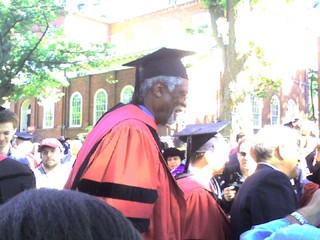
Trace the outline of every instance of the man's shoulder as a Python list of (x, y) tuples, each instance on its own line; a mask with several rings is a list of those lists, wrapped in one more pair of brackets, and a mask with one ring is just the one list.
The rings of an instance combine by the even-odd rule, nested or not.
[(126, 104), (128, 105), (123, 105), (108, 113), (103, 120), (103, 121), (108, 122), (114, 122), (116, 126), (117, 125), (122, 124), (126, 124), (131, 122), (142, 123), (152, 126), (152, 127), (155, 126), (155, 120), (146, 113), (143, 110), (136, 106), (132, 104)]
[(192, 192), (198, 192), (207, 191), (202, 184), (197, 181), (192, 174), (182, 174), (178, 177), (177, 182), (179, 186), (186, 195)]
[(250, 195), (254, 195), (259, 191), (263, 189), (271, 188), (270, 189), (274, 188), (274, 186), (279, 185), (284, 187), (288, 185), (288, 186), (292, 186), (290, 184), (290, 180), (285, 174), (278, 170), (271, 168), (265, 168), (262, 170), (257, 171), (247, 178), (242, 185), (238, 194)]
[(39, 176), (46, 175), (45, 171), (43, 169), (41, 164), (36, 168), (34, 169), (34, 173), (36, 177)]
[(31, 169), (27, 166), (26, 165), (15, 160), (10, 158), (3, 159), (5, 160), (0, 161), (0, 177), (18, 175), (22, 174), (23, 175), (33, 175), (33, 173)]
[(25, 165), (29, 166), (29, 162), (26, 156), (26, 154), (24, 154), (17, 150), (18, 149), (11, 148), (10, 152), (10, 156), (9, 156), (10, 158), (15, 160)]
[(256, 171), (255, 172), (252, 176), (257, 179), (261, 178), (262, 179), (267, 179), (270, 181), (279, 181), (279, 179), (284, 179), (289, 180), (288, 176), (284, 173), (277, 169), (271, 165), (259, 164)]

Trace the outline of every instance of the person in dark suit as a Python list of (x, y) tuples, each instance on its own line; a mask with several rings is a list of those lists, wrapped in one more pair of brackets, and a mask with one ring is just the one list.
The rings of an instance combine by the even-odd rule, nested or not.
[(248, 230), (254, 225), (261, 224), (276, 219), (284, 217), (294, 211), (298, 208), (298, 200), (295, 192), (290, 180), (298, 176), (297, 167), (299, 155), (299, 148), (298, 143), (299, 135), (295, 130), (282, 126), (266, 126), (258, 132), (254, 138), (253, 144), (250, 152), (258, 164), (255, 172), (245, 180), (238, 192), (231, 209), (231, 221), (232, 239), (238, 239), (242, 233)]

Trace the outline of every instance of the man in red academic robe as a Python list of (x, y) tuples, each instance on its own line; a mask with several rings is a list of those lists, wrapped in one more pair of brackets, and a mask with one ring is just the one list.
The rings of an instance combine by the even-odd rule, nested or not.
[(214, 197), (213, 198), (213, 193), (205, 189), (197, 180), (193, 178), (195, 176), (187, 176), (187, 177), (179, 179), (178, 182), (179, 187), (183, 190), (185, 196), (187, 208), (186, 213), (186, 221), (183, 239), (198, 239), (225, 240), (230, 239), (230, 224), (229, 220), (222, 209), (218, 204)]
[(66, 184), (65, 188), (81, 191), (99, 197), (103, 200), (123, 213), (141, 233), (145, 239), (182, 239), (181, 234), (183, 230), (185, 206), (183, 195), (172, 176), (161, 154), (160, 143), (157, 133), (158, 125), (164, 125), (175, 115), (176, 111), (185, 106), (186, 96), (188, 92), (188, 83), (186, 71), (180, 59), (192, 53), (179, 50), (163, 48), (126, 65), (136, 67), (136, 83), (132, 103), (115, 109), (104, 115), (88, 135), (77, 157), (74, 167)]
[(228, 158), (228, 146), (222, 135), (218, 133), (229, 123), (225, 122), (219, 122), (208, 124), (190, 124), (183, 130), (175, 135), (186, 141), (187, 141), (187, 169), (184, 174), (176, 176), (178, 184), (184, 193), (187, 207), (185, 229), (183, 235), (183, 239), (194, 239), (227, 240), (231, 238), (230, 221), (218, 203), (221, 193), (218, 185), (214, 180), (213, 176), (222, 170)]

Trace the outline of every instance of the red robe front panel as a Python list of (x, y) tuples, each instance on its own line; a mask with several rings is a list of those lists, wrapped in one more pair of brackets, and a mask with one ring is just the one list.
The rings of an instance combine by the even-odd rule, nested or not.
[[(70, 189), (76, 185), (76, 189), (99, 197), (109, 204), (119, 210), (134, 223), (144, 223), (149, 221), (149, 227), (147, 231), (142, 234), (145, 239), (181, 239), (181, 234), (184, 220), (185, 204), (182, 193), (169, 171), (156, 142), (147, 125), (147, 124), (156, 130), (157, 128), (154, 119), (134, 105), (126, 105), (104, 116), (88, 135), (77, 157), (74, 167), (66, 184), (65, 188)], [(78, 182), (77, 183), (76, 175), (87, 157), (89, 160)]]

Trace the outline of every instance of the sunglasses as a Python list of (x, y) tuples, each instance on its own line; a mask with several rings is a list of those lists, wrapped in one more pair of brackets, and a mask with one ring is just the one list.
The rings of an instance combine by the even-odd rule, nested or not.
[(248, 154), (246, 152), (239, 152), (240, 156), (244, 157)]

